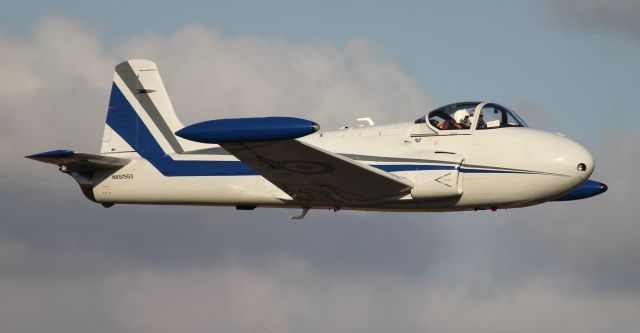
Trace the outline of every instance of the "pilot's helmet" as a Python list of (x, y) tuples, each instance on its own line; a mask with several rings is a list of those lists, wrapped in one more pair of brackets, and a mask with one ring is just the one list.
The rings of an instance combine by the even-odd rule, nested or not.
[(463, 121), (465, 117), (469, 117), (470, 115), (468, 111), (464, 109), (462, 109), (457, 111), (456, 111), (453, 116), (453, 118), (457, 123), (461, 123), (462, 119)]

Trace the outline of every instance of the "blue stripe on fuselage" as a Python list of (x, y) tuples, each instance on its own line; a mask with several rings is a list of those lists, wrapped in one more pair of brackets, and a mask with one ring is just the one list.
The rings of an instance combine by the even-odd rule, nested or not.
[(493, 173), (506, 174), (504, 173), (513, 174), (542, 174), (539, 172), (528, 171), (518, 170), (508, 170), (484, 169), (468, 168), (462, 167), (459, 172), (468, 173)]
[(431, 165), (419, 164), (421, 165), (415, 164), (395, 164), (393, 165), (371, 165), (371, 166), (387, 172), (411, 171), (434, 170), (454, 170), (458, 168), (454, 165)]
[(224, 176), (247, 175), (257, 175), (256, 171), (240, 161), (222, 161), (174, 160), (165, 153), (118, 87), (113, 83), (107, 119), (107, 124), (131, 146), (143, 158), (147, 160), (160, 172), (165, 176)]
[[(106, 123), (136, 151), (143, 158), (147, 160), (160, 172), (165, 176), (241, 176), (258, 175), (257, 171), (240, 161), (213, 161), (191, 160), (175, 160), (166, 154), (135, 111), (129, 102), (114, 82), (112, 87)], [(445, 165), (439, 164), (435, 165), (421, 164), (398, 164), (392, 165), (386, 164), (373, 165), (373, 167), (389, 172), (432, 170), (458, 170), (458, 165)], [(501, 173), (522, 173), (517, 171), (499, 170), (491, 170), (460, 168), (460, 172)]]

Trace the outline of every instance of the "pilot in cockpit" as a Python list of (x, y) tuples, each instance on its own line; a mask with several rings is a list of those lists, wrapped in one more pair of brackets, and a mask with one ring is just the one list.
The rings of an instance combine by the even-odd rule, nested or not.
[[(471, 125), (471, 121), (469, 112), (465, 110), (458, 110), (454, 116), (459, 123), (462, 129), (470, 129)], [(460, 114), (457, 118), (456, 115), (457, 113), (461, 113)]]
[(453, 115), (453, 117), (443, 121), (438, 127), (443, 130), (462, 129), (469, 129), (471, 126), (470, 115), (468, 111), (463, 109), (456, 111)]
[(483, 112), (480, 112), (478, 121), (477, 125), (477, 129), (486, 129), (487, 127), (487, 123), (485, 122)]

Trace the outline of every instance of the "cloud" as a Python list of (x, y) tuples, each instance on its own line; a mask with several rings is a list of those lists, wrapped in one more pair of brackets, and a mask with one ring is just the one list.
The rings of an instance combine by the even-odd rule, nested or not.
[(589, 29), (598, 29), (603, 28), (621, 32), (629, 35), (636, 39), (640, 39), (640, 2), (633, 0), (564, 0), (558, 1), (548, 0), (546, 2), (547, 10), (563, 23)]
[(342, 50), (323, 43), (292, 45), (283, 40), (265, 40), (247, 37), (225, 39), (212, 30), (199, 27), (187, 27), (168, 38), (157, 36), (145, 36), (126, 42), (116, 53), (125, 58), (133, 55), (155, 59), (159, 65), (179, 113), (184, 118), (201, 120), (219, 117), (283, 114), (310, 118), (329, 128), (342, 126), (345, 122), (351, 122), (358, 116), (369, 115), (381, 121), (404, 121), (413, 119), (425, 112), (432, 102), (402, 70), (398, 64), (381, 56), (376, 47), (364, 40), (350, 40)]
[(431, 99), (403, 71), (397, 63), (385, 57), (370, 43), (364, 40), (350, 40), (342, 50), (324, 43), (293, 45), (283, 40), (265, 40), (247, 37), (223, 38), (214, 30), (201, 27), (186, 27), (168, 37), (152, 34), (117, 42), (107, 42), (102, 36), (83, 25), (61, 17), (48, 17), (42, 19), (26, 38), (17, 39), (0, 32), (0, 59), (7, 69), (0, 78), (0, 106), (5, 112), (0, 113), (0, 167), (22, 173), (24, 178), (35, 172), (34, 163), (23, 160), (21, 156), (56, 147), (90, 152), (97, 151), (104, 123), (113, 70), (118, 62), (132, 58), (147, 58), (156, 60), (178, 115), (186, 124), (215, 118), (270, 115), (289, 115), (312, 119), (328, 129), (355, 122), (355, 118), (368, 115), (381, 122), (414, 120), (433, 106)]
[[(286, 220), (292, 211), (264, 209), (241, 213), (229, 208), (192, 207), (116, 206), (107, 210), (84, 199), (70, 178), (60, 175), (55, 168), (26, 160), (21, 156), (48, 149), (68, 147), (90, 152), (98, 150), (114, 64), (124, 59), (141, 56), (156, 60), (177, 111), (185, 123), (220, 117), (283, 114), (314, 119), (330, 129), (361, 115), (371, 115), (377, 122), (411, 120), (433, 105), (430, 96), (419, 89), (400, 67), (365, 40), (352, 40), (341, 48), (322, 43), (292, 44), (280, 39), (267, 40), (248, 37), (225, 38), (210, 28), (187, 27), (169, 36), (146, 34), (124, 41), (106, 41), (102, 35), (64, 17), (43, 18), (30, 35), (19, 38), (0, 33), (0, 56), (8, 71), (0, 79), (0, 169), (0, 208), (3, 212), (0, 228), (0, 317), (4, 330), (14, 332), (151, 332), (178, 331), (351, 332), (425, 331), (476, 332), (561, 330), (565, 332), (637, 332), (640, 303), (638, 225), (635, 210), (640, 141), (638, 128), (614, 133), (601, 128), (600, 146), (593, 150), (598, 164), (594, 178), (608, 183), (612, 189), (603, 196), (579, 202), (546, 204), (532, 208), (495, 212), (436, 214), (393, 214), (314, 211), (300, 224)], [(548, 123), (550, 117), (534, 103), (524, 101), (522, 106), (540, 124)]]
[(16, 332), (48, 331), (137, 332), (199, 332), (211, 330), (230, 332), (327, 332), (387, 332), (394, 329), (409, 332), (439, 331), (460, 332), (491, 332), (500, 331), (535, 332), (560, 329), (564, 332), (634, 332), (637, 328), (637, 300), (621, 295), (598, 295), (577, 292), (556, 281), (531, 281), (515, 290), (507, 290), (494, 294), (483, 293), (483, 281), (455, 283), (445, 281), (409, 280), (390, 274), (360, 274), (352, 278), (315, 269), (302, 261), (280, 257), (253, 267), (229, 265), (220, 268), (176, 269), (169, 268), (132, 270), (99, 278), (85, 279), (48, 280), (41, 284), (18, 282), (0, 284), (0, 291), (13, 302), (0, 302), (0, 316), (4, 328)]

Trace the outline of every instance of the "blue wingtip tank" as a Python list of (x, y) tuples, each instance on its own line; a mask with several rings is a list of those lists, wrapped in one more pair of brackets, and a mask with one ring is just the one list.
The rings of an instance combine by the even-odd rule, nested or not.
[(220, 119), (201, 122), (183, 128), (175, 133), (178, 136), (188, 140), (197, 142), (215, 144), (235, 142), (235, 143), (246, 142), (271, 141), (293, 139), (308, 135), (315, 132), (320, 128), (317, 123), (304, 119), (289, 117), (263, 117), (261, 118), (246, 118)]

